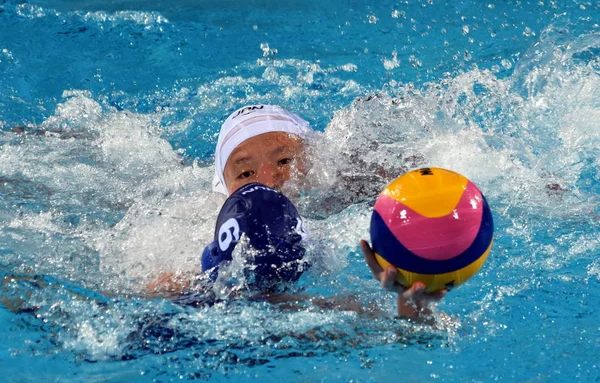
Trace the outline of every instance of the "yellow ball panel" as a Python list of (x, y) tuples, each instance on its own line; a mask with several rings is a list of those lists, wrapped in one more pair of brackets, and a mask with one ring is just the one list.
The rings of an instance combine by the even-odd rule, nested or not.
[(390, 197), (404, 204), (421, 215), (430, 218), (442, 217), (450, 214), (459, 202), (468, 183), (468, 179), (457, 173), (445, 169), (437, 168), (425, 168), (412, 171), (404, 174), (396, 179), (383, 190), (382, 194)]
[[(451, 282), (453, 288), (463, 283), (469, 279), (479, 271), (490, 253), (493, 245), (493, 239), (485, 252), (476, 261), (461, 269), (452, 272), (440, 274), (420, 274), (411, 272), (398, 268), (397, 282), (408, 288), (418, 281), (423, 282), (426, 286), (425, 292), (433, 292), (444, 289)], [(381, 267), (385, 269), (390, 263), (376, 253), (376, 258)]]

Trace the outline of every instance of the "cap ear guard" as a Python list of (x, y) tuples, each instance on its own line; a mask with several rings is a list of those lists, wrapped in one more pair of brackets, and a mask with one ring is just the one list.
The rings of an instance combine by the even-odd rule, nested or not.
[(218, 265), (223, 262), (230, 260), (223, 257), (223, 253), (218, 252), (218, 246), (217, 242), (213, 241), (205, 248), (202, 254), (201, 261), (201, 266), (203, 271), (208, 271), (210, 280), (214, 282), (216, 280), (218, 273)]

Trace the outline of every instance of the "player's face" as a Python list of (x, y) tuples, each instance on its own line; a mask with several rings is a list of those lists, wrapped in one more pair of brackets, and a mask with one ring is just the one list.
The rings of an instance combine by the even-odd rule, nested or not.
[(246, 184), (254, 182), (259, 182), (278, 191), (295, 173), (302, 175), (305, 171), (302, 142), (298, 136), (282, 132), (271, 132), (256, 136), (245, 141), (234, 150), (228, 159), (224, 171), (224, 176), (229, 194)]

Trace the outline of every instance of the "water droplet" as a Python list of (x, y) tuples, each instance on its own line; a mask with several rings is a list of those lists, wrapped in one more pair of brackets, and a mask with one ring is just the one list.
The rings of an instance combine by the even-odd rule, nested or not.
[(528, 27), (527, 26), (523, 32), (523, 35), (527, 37), (535, 36), (535, 33)]

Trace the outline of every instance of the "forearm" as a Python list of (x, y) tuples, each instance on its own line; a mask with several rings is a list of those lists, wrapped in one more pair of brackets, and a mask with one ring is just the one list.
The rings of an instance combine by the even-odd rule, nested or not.
[(145, 293), (149, 296), (158, 295), (156, 296), (169, 295), (174, 293), (179, 294), (191, 288), (192, 283), (194, 276), (190, 274), (182, 274), (169, 272), (160, 274), (152, 281), (145, 286)]

